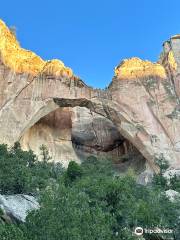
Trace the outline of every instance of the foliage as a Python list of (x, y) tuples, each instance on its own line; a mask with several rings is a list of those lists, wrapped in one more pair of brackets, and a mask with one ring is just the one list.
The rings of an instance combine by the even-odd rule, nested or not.
[(159, 165), (159, 173), (155, 175), (153, 179), (153, 183), (156, 188), (165, 189), (167, 188), (167, 180), (163, 175), (168, 168), (169, 166), (167, 161), (162, 154), (161, 156), (156, 158), (155, 161), (157, 165), (158, 167)]
[[(136, 226), (152, 228), (158, 226), (165, 228), (173, 228), (178, 222), (178, 214), (176, 210), (180, 203), (171, 203), (167, 197), (156, 187), (149, 187), (138, 185), (134, 176), (131, 172), (123, 176), (114, 176), (112, 169), (108, 163), (92, 157), (81, 165), (81, 171), (74, 162), (70, 163), (65, 175), (73, 176), (71, 185), (66, 185), (66, 178), (61, 178), (58, 189), (45, 192), (41, 204), (43, 206), (40, 211), (29, 215), (26, 227), (27, 235), (33, 237), (29, 239), (48, 239), (52, 240), (61, 239), (79, 240), (90, 239), (104, 239), (133, 240), (137, 239), (132, 232)], [(156, 239), (156, 236), (153, 237), (146, 234), (145, 239)], [(57, 222), (59, 224), (53, 224)]]
[(42, 159), (42, 161), (46, 163), (47, 162), (53, 158), (51, 157), (50, 156), (48, 150), (45, 145), (41, 145), (40, 147)]
[(0, 224), (0, 239), (3, 240), (28, 240), (25, 235), (25, 234), (20, 228), (15, 225), (11, 224), (8, 224), (4, 225)]
[[(10, 151), (5, 145), (0, 146), (0, 171), (1, 185), (6, 186), (6, 190), (10, 191), (19, 189), (12, 179), (12, 175), (6, 173), (7, 180), (5, 185), (3, 178), (3, 169), (10, 167), (10, 171), (14, 171), (13, 179), (17, 179), (17, 172), (19, 176), (20, 182), (23, 187), (21, 191), (29, 192), (29, 189), (34, 192), (38, 188), (44, 189), (40, 193), (40, 210), (29, 213), (25, 224), (15, 225), (0, 225), (0, 239), (8, 240), (12, 239), (19, 240), (57, 240), (61, 239), (66, 240), (117, 240), (136, 240), (137, 238), (133, 232), (135, 227), (140, 226), (144, 228), (151, 228), (158, 227), (174, 229), (178, 236), (179, 216), (180, 202), (170, 202), (165, 193), (168, 183), (163, 180), (163, 173), (168, 167), (167, 163), (163, 157), (157, 159), (160, 169), (160, 173), (154, 177), (152, 186), (144, 186), (136, 184), (136, 176), (129, 170), (127, 174), (119, 176), (115, 175), (111, 162), (107, 160), (90, 157), (80, 165), (73, 161), (69, 163), (67, 170), (65, 171), (58, 167), (49, 163), (47, 150), (44, 149), (45, 156), (44, 161), (38, 162), (36, 157), (31, 151), (27, 152), (22, 151), (17, 143)], [(152, 240), (158, 238), (147, 233), (143, 238)], [(175, 179), (172, 186), (176, 186), (176, 180)], [(15, 169), (11, 169), (10, 163)], [(54, 182), (50, 185), (52, 178)], [(23, 170), (21, 174), (19, 169)]]
[(35, 212), (29, 215), (26, 225), (27, 232), (27, 236), (31, 239), (36, 240), (46, 239), (51, 240), (61, 239), (76, 240), (86, 239), (90, 240), (99, 239), (105, 239), (110, 240), (112, 234), (111, 230), (112, 220), (112, 216), (108, 212), (104, 212), (102, 208), (96, 204), (92, 208), (90, 205), (91, 200), (88, 195), (81, 191), (80, 189), (67, 187), (67, 188), (62, 184), (56, 194), (53, 191), (53, 197), (49, 191), (44, 194), (42, 202), (43, 207), (39, 212)]
[(180, 119), (180, 111), (179, 107), (180, 106), (174, 108), (174, 109), (170, 114), (166, 115), (167, 117), (173, 120), (174, 119), (178, 119), (176, 120)]
[(163, 84), (165, 89), (167, 93), (168, 99), (172, 100), (173, 101), (177, 100), (177, 99), (174, 87), (172, 83), (170, 81), (166, 80), (161, 83)]
[(70, 184), (76, 180), (77, 179), (81, 177), (83, 173), (81, 166), (76, 163), (75, 161), (71, 161), (68, 166), (65, 176), (65, 182), (66, 184)]
[(170, 189), (180, 192), (180, 177), (178, 177), (175, 175), (173, 176), (171, 176), (169, 180), (168, 187)]
[(160, 170), (158, 174), (154, 175), (153, 182), (154, 187), (157, 188), (161, 189), (163, 191), (170, 189), (180, 192), (180, 177), (175, 176), (177, 175), (169, 176), (169, 179), (168, 179), (165, 177), (164, 176), (165, 171), (169, 168), (169, 165), (167, 161), (162, 154), (159, 158), (156, 158), (156, 164), (158, 165)]
[(84, 175), (86, 176), (91, 175), (89, 176), (94, 176), (95, 178), (103, 176), (112, 176), (114, 174), (114, 170), (112, 165), (112, 161), (108, 159), (102, 158), (98, 158), (94, 156), (89, 156), (81, 165), (83, 169)]
[(153, 90), (157, 87), (158, 83), (158, 80), (157, 79), (153, 77), (149, 77), (149, 78), (144, 80), (143, 82), (144, 86), (148, 89)]
[(45, 161), (49, 156), (44, 156), (47, 158), (42, 161), (37, 161), (37, 157), (35, 155), (32, 151), (22, 151), (20, 147), (19, 143), (15, 143), (14, 147), (8, 149), (6, 145), (0, 145), (0, 187), (1, 193), (6, 194), (17, 194), (24, 193), (31, 194), (36, 193), (40, 190), (44, 189), (47, 186), (50, 179), (57, 179), (62, 170), (59, 166), (55, 166), (53, 163), (49, 163)]

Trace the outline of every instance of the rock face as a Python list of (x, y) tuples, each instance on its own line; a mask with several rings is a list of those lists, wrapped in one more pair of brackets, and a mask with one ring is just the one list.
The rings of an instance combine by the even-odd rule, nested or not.
[[(66, 168), (70, 160), (75, 160), (76, 162), (80, 162), (92, 155), (111, 159), (118, 167), (125, 160), (121, 157), (130, 153), (138, 155), (139, 158), (135, 165), (139, 162), (141, 167), (145, 164), (145, 160), (139, 152), (135, 149), (133, 145), (126, 140), (119, 132), (115, 125), (108, 119), (98, 114), (92, 112), (88, 109), (84, 107), (76, 107), (72, 108), (66, 107), (68, 108), (59, 108), (42, 118), (24, 133), (20, 140), (21, 145), (24, 150), (32, 149), (37, 155), (40, 155), (40, 147), (42, 144), (47, 147), (51, 156), (54, 161), (61, 162)], [(122, 168), (125, 168), (124, 164)]]
[(128, 148), (128, 146), (125, 146), (125, 140), (116, 127), (110, 120), (102, 116), (91, 111), (84, 107), (77, 107), (73, 109), (72, 124), (72, 141), (78, 155), (85, 155), (84, 157), (88, 156), (88, 153), (98, 155), (98, 154), (103, 155), (103, 152), (107, 156), (111, 157), (116, 160), (123, 154), (125, 154), (127, 150), (124, 148)]
[(59, 108), (42, 118), (24, 133), (20, 140), (21, 145), (24, 150), (32, 149), (37, 155), (40, 155), (40, 147), (42, 144), (47, 147), (50, 155), (54, 161), (60, 161), (65, 167), (68, 165), (69, 161), (73, 160), (77, 162), (81, 162), (77, 156), (73, 147), (71, 138), (72, 132), (72, 123), (71, 119), (72, 111), (68, 108)]
[(3, 220), (7, 222), (16, 221), (21, 222), (25, 222), (26, 217), (30, 211), (39, 209), (39, 204), (35, 198), (28, 195), (18, 194), (16, 195), (0, 195), (0, 207), (2, 211), (1, 217), (2, 219)]
[(38, 152), (39, 145), (45, 143), (56, 161), (61, 161), (65, 165), (72, 159), (80, 162), (82, 158), (91, 154), (111, 157), (113, 161), (121, 163), (121, 156), (131, 151), (140, 154), (145, 161), (146, 170), (159, 171), (155, 163), (155, 159), (162, 156), (169, 161), (170, 167), (176, 169), (180, 168), (180, 106), (179, 102), (180, 94), (180, 36), (176, 35), (163, 44), (163, 51), (157, 64), (135, 58), (125, 60), (115, 68), (115, 75), (107, 90), (101, 90), (90, 88), (59, 60), (44, 61), (33, 53), (21, 48), (13, 35), (2, 21), (0, 21), (0, 87), (1, 91), (0, 100), (0, 143), (6, 143), (10, 145), (19, 140), (24, 149), (31, 148)]

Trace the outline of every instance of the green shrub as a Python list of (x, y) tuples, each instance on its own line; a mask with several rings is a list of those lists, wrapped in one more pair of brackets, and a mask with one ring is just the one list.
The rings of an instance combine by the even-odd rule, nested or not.
[[(160, 172), (154, 177), (152, 186), (143, 186), (137, 184), (135, 175), (130, 172), (121, 176), (115, 176), (111, 162), (105, 159), (98, 159), (94, 157), (90, 157), (80, 165), (73, 161), (70, 162), (67, 170), (63, 171), (61, 165), (55, 165), (49, 162), (48, 152), (43, 147), (44, 156), (44, 160), (39, 163), (32, 151), (26, 152), (21, 150), (18, 143), (12, 149), (8, 150), (6, 145), (0, 145), (0, 187), (6, 193), (20, 193), (37, 192), (37, 188), (41, 189), (40, 194), (40, 203), (41, 207), (38, 211), (34, 211), (29, 214), (25, 224), (15, 225), (0, 225), (0, 239), (7, 240), (13, 239), (18, 240), (79, 240), (137, 240), (133, 233), (135, 227), (152, 228), (157, 227), (170, 228), (176, 231), (175, 235), (179, 236), (180, 232), (179, 226), (180, 202), (170, 202), (166, 196), (165, 191), (170, 183), (176, 190), (179, 186), (175, 178), (168, 183), (164, 180), (163, 173), (167, 169), (167, 165), (163, 158), (158, 160), (159, 162)], [(160, 235), (154, 236), (147, 234), (143, 236), (146, 240), (151, 240), (160, 239)]]
[(68, 184), (66, 185), (70, 184), (76, 180), (82, 177), (83, 173), (82, 167), (79, 165), (74, 161), (70, 161), (70, 162), (66, 171), (65, 178), (65, 184)]
[(23, 193), (32, 194), (36, 193), (40, 190), (44, 189), (47, 186), (50, 179), (57, 179), (61, 174), (63, 170), (60, 165), (55, 166), (51, 161), (51, 163), (45, 160), (49, 158), (48, 157), (48, 152), (43, 152), (44, 157), (44, 161), (37, 161), (37, 157), (35, 155), (32, 151), (22, 151), (20, 147), (19, 143), (15, 143), (14, 148), (8, 149), (6, 145), (0, 145), (0, 187), (1, 193), (6, 194), (18, 194)]
[[(54, 190), (52, 188), (43, 194), (41, 206), (43, 206), (40, 210), (29, 215), (26, 227), (27, 235), (33, 237), (29, 239), (42, 240), (46, 239), (55, 240), (61, 239), (80, 240), (90, 239), (133, 240), (137, 239), (133, 233), (135, 227), (140, 226), (144, 228), (153, 228), (157, 226), (164, 228), (171, 228), (177, 231), (179, 213), (175, 210), (179, 207), (179, 203), (173, 203), (162, 193), (160, 189), (155, 186), (149, 187), (138, 185), (134, 176), (130, 173), (120, 177), (109, 174), (109, 165), (102, 161), (100, 167), (98, 159), (90, 158), (79, 167), (75, 162), (70, 162), (67, 170), (64, 175), (71, 180), (71, 184), (64, 184), (62, 178), (59, 182), (59, 187)], [(146, 234), (144, 239), (158, 239), (158, 236), (154, 236)]]
[(8, 224), (4, 225), (0, 224), (0, 239), (3, 240), (29, 240), (26, 237), (24, 232), (17, 226), (12, 224)]

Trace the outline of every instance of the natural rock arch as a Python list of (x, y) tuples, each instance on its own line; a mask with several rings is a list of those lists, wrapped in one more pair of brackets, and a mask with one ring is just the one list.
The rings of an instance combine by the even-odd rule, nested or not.
[[(34, 124), (41, 118), (59, 107), (71, 107), (80, 106), (89, 108), (90, 110), (99, 114), (111, 120), (117, 127), (122, 135), (138, 149), (147, 160), (151, 168), (155, 171), (157, 170), (154, 160), (155, 156), (158, 156), (159, 152), (158, 146), (153, 146), (151, 143), (151, 135), (153, 135), (146, 130), (144, 126), (134, 122), (132, 115), (133, 110), (131, 105), (118, 102), (117, 95), (114, 95), (121, 85), (121, 92), (124, 87), (131, 89), (133, 85), (135, 91), (143, 92), (140, 86), (135, 86), (135, 83), (131, 81), (121, 82), (115, 81), (107, 91), (101, 90), (93, 89), (85, 85), (81, 80), (59, 76), (55, 76), (50, 74), (41, 74), (32, 79), (31, 80), (31, 75), (23, 74), (17, 74), (3, 65), (4, 68), (7, 73), (7, 78), (11, 80), (5, 89), (8, 93), (14, 91), (15, 86), (17, 88), (14, 95), (4, 96), (7, 98), (0, 111), (0, 119), (2, 128), (1, 133), (1, 142), (11, 144), (20, 139), (24, 132)], [(115, 92), (113, 89), (113, 84), (117, 85)], [(171, 150), (169, 154), (174, 154)], [(169, 156), (167, 152), (165, 156)]]
[(41, 118), (50, 112), (60, 107), (77, 106), (84, 106), (99, 114), (111, 120), (117, 127), (123, 136), (131, 142), (142, 154), (147, 160), (151, 168), (155, 171), (157, 170), (154, 160), (161, 155), (170, 162), (171, 167), (176, 168), (180, 168), (180, 136), (179, 131), (180, 127), (179, 114), (179, 77), (178, 73), (179, 69), (178, 54), (176, 50), (180, 48), (180, 37), (171, 38), (170, 43), (165, 44), (164, 50), (159, 63), (153, 63), (136, 58), (123, 61), (115, 70), (115, 75), (112, 82), (107, 90), (100, 90), (89, 87), (86, 84), (73, 74), (72, 70), (64, 66), (62, 62), (57, 60), (45, 61), (31, 52), (20, 48), (19, 44), (2, 21), (0, 21), (1, 30), (0, 35), (0, 87), (1, 91), (0, 98), (0, 142), (12, 145), (15, 141), (19, 140), (23, 133)]
[[(1, 124), (4, 128), (1, 132), (1, 142), (11, 145), (16, 141), (18, 141), (27, 129), (34, 125), (38, 120), (59, 107), (71, 107), (80, 106), (89, 108), (93, 112), (95, 112), (111, 120), (117, 127), (120, 131), (122, 135), (134, 145), (150, 163), (152, 169), (156, 169), (153, 160), (154, 152), (146, 151), (146, 147), (140, 139), (133, 140), (132, 131), (132, 126), (128, 131), (127, 126), (129, 121), (130, 120), (119, 111), (117, 103), (112, 101), (110, 94), (100, 90), (94, 90), (88, 87), (80, 81), (81, 87), (70, 86), (74, 80), (70, 79), (50, 79), (40, 76), (41, 80), (37, 77), (28, 84), (23, 85), (18, 91), (19, 92), (13, 99), (9, 99), (2, 109), (0, 118)], [(20, 79), (27, 81), (27, 77), (20, 75)], [(55, 81), (56, 83), (50, 84), (51, 81)], [(56, 91), (61, 88), (63, 91)], [(60, 83), (60, 87), (56, 86)], [(48, 88), (48, 93), (45, 92)]]
[[(36, 111), (33, 115), (29, 115), (30, 119), (27, 121), (19, 135), (18, 141), (22, 137), (26, 130), (33, 126), (36, 122), (56, 109), (65, 107), (74, 107), (78, 106), (81, 107), (85, 107), (91, 110), (91, 111), (101, 115), (107, 118), (113, 122), (117, 127), (119, 130), (121, 135), (124, 137), (136, 147), (142, 154), (146, 159), (148, 164), (152, 170), (157, 171), (157, 168), (153, 161), (155, 152), (154, 154), (151, 148), (150, 151), (146, 150), (146, 146), (140, 138), (134, 138), (134, 133), (132, 136), (133, 130), (134, 132), (138, 131), (136, 128), (131, 125), (133, 123), (129, 122), (129, 119), (122, 115), (116, 108), (117, 103), (113, 103), (113, 102), (108, 100), (102, 102), (101, 99), (95, 98), (91, 100), (84, 98), (71, 99), (63, 98), (52, 98), (54, 99), (49, 99), (45, 101), (43, 101), (43, 108), (40, 104), (39, 109), (38, 111), (37, 108), (37, 101), (36, 104)], [(132, 126), (128, 129), (127, 126)]]

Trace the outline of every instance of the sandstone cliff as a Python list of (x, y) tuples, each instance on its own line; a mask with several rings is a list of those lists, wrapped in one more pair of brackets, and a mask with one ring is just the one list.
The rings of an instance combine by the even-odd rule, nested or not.
[(45, 61), (30, 51), (22, 49), (13, 35), (4, 23), (0, 21), (0, 124), (0, 143), (11, 145), (16, 141), (20, 141), (24, 149), (32, 148), (35, 152), (39, 154), (39, 145), (46, 144), (55, 161), (60, 161), (66, 166), (71, 159), (79, 162), (86, 157), (93, 154), (109, 157), (117, 164), (126, 169), (133, 161), (124, 162), (122, 157), (129, 153), (137, 154), (139, 160), (135, 165), (155, 171), (159, 170), (154, 162), (156, 158), (163, 157), (169, 161), (171, 168), (180, 169), (180, 106), (179, 102), (180, 94), (180, 36), (176, 35), (163, 44), (163, 50), (158, 63), (153, 63), (136, 58), (124, 60), (116, 67), (114, 77), (107, 90), (101, 90), (90, 88), (80, 79), (74, 75), (71, 69), (67, 67), (59, 60)]

